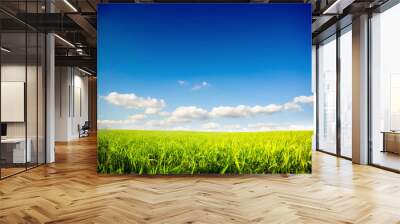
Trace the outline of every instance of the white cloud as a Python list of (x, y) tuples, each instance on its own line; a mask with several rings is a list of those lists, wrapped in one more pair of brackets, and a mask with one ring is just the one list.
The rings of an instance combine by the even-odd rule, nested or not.
[(185, 85), (187, 82), (183, 80), (179, 80), (177, 81), (179, 85)]
[(289, 103), (285, 103), (283, 107), (286, 110), (301, 111), (302, 109), (301, 105), (297, 103), (293, 102), (287, 102)]
[(225, 106), (215, 107), (211, 110), (210, 115), (213, 117), (230, 117), (234, 118), (239, 117), (243, 117), (250, 116), (251, 114), (251, 107), (243, 105), (240, 105), (235, 107)]
[(314, 96), (312, 95), (310, 96), (299, 96), (294, 98), (293, 102), (297, 103), (306, 104), (312, 104), (314, 101)]
[(210, 130), (219, 128), (220, 126), (220, 125), (214, 122), (209, 122), (204, 124), (201, 126), (204, 130), (205, 129)]
[(176, 124), (189, 123), (193, 121), (213, 119), (216, 118), (243, 118), (262, 114), (267, 115), (279, 112), (284, 110), (284, 106), (275, 104), (269, 104), (271, 105), (261, 106), (257, 105), (252, 107), (251, 106), (241, 105), (235, 107), (227, 106), (214, 107), (210, 111), (194, 106), (190, 106), (178, 107), (172, 112), (168, 114), (167, 112), (160, 112), (167, 118), (160, 120), (152, 120), (147, 123), (148, 125), (160, 127), (164, 127), (176, 125)]
[[(243, 118), (261, 115), (268, 115), (285, 111), (301, 111), (304, 105), (310, 105), (313, 101), (313, 96), (302, 96), (294, 97), (292, 101), (282, 104), (271, 104), (263, 106), (258, 105), (252, 106), (245, 105), (231, 106), (221, 106), (215, 107), (209, 110), (194, 106), (185, 106), (177, 107), (174, 111), (170, 112), (162, 111), (165, 106), (165, 102), (159, 99), (138, 97), (134, 94), (120, 94), (112, 91), (108, 96), (104, 97), (107, 101), (115, 105), (124, 106), (128, 108), (140, 108), (144, 109), (143, 114), (138, 114), (130, 116), (125, 120), (99, 120), (99, 125), (116, 126), (121, 126), (134, 124), (139, 121), (143, 121), (140, 124), (144, 125), (145, 129), (159, 128), (164, 129), (173, 129), (177, 127), (181, 127), (195, 121), (209, 121), (198, 127), (205, 129), (221, 130), (232, 131), (247, 131), (270, 130), (292, 130), (311, 129), (301, 126), (268, 124), (264, 123), (253, 124), (243, 127), (234, 125), (230, 127), (220, 125), (211, 121), (220, 118)], [(152, 115), (153, 120), (146, 120), (148, 115)], [(158, 119), (153, 116), (158, 115)], [(194, 128), (188, 126), (186, 128)]]
[(162, 111), (158, 108), (147, 108), (146, 110), (145, 108), (144, 114), (151, 115), (167, 116), (171, 115), (170, 114), (169, 112), (163, 111)]
[(243, 126), (239, 124), (228, 124), (226, 125), (220, 125), (219, 128), (215, 130), (215, 129), (211, 131), (231, 132), (244, 132), (249, 130), (245, 127), (241, 127)]
[(245, 126), (244, 126), (237, 124), (231, 124), (218, 127), (218, 131), (235, 132), (248, 132), (269, 131), (290, 130), (311, 130), (313, 129), (312, 125), (293, 124), (289, 124), (263, 123), (256, 123), (252, 124), (249, 124)]
[(127, 119), (125, 120), (98, 120), (98, 124), (100, 127), (101, 128), (106, 128), (118, 126), (122, 126), (127, 125), (134, 124), (138, 121), (134, 120)]
[(183, 131), (195, 131), (189, 127), (183, 126), (178, 126), (174, 127), (166, 130), (170, 130)]
[(163, 116), (168, 116), (171, 114), (168, 112), (162, 111), (158, 113), (158, 115)]
[(282, 110), (282, 106), (280, 105), (274, 104), (270, 104), (266, 106), (256, 106), (252, 107), (252, 112), (255, 114), (261, 114), (259, 113), (266, 114), (270, 114), (278, 112)]
[(146, 119), (147, 116), (143, 114), (134, 114), (136, 115), (132, 115), (128, 117), (128, 120), (135, 121), (140, 121)]
[(229, 131), (237, 131), (242, 129), (241, 125), (237, 124), (230, 124), (228, 125), (224, 125), (223, 128), (224, 130)]
[(169, 114), (169, 117), (168, 117), (163, 120), (151, 120), (147, 122), (147, 124), (153, 126), (162, 127), (171, 126), (177, 124), (188, 123), (194, 120), (203, 120), (208, 119), (208, 112), (204, 109), (193, 106), (182, 106), (184, 107), (179, 107)]
[(251, 107), (250, 106), (240, 105), (235, 107), (223, 106), (219, 107), (215, 107), (211, 110), (210, 115), (210, 116), (215, 117), (229, 117), (233, 118), (242, 117), (246, 117), (253, 116), (259, 114), (270, 114), (278, 112), (282, 110), (282, 105), (271, 104), (270, 105), (264, 106), (259, 106), (259, 105)]
[(251, 131), (265, 131), (284, 130), (311, 130), (313, 129), (312, 125), (308, 125), (290, 124), (284, 124), (266, 123), (257, 123), (253, 124), (249, 124), (248, 126), (248, 130)]
[(309, 96), (298, 96), (293, 99), (293, 101), (289, 102), (284, 104), (284, 109), (286, 110), (301, 111), (303, 110), (302, 105), (305, 104), (309, 104), (309, 105), (313, 103), (314, 97), (313, 95)]
[(98, 125), (103, 126), (115, 125), (128, 124), (133, 123), (136, 121), (124, 120), (98, 120)]
[(260, 105), (253, 106), (239, 105), (234, 107), (230, 106), (225, 106), (215, 107), (209, 112), (210, 117), (228, 117), (233, 118), (246, 117), (258, 115), (267, 115), (283, 111), (285, 110), (300, 111), (302, 110), (302, 104), (309, 104), (313, 102), (313, 96), (298, 96), (293, 99), (293, 101), (282, 104), (284, 105), (275, 104), (271, 104), (264, 106), (258, 106)]
[(173, 124), (169, 124), (166, 120), (150, 120), (146, 122), (146, 126), (153, 127), (167, 127), (172, 125)]
[(199, 108), (195, 106), (183, 106), (177, 108), (171, 113), (172, 117), (183, 118), (198, 118), (202, 119), (207, 117), (207, 111), (201, 108)]
[(204, 120), (208, 118), (208, 112), (204, 109), (193, 106), (186, 106), (182, 107), (179, 107), (174, 110), (166, 121), (171, 124), (176, 123), (182, 123), (189, 122), (192, 120)]
[(122, 120), (98, 120), (98, 125), (102, 127), (108, 127), (117, 126), (134, 124), (140, 121), (141, 121), (145, 120), (147, 116), (143, 114), (134, 114), (136, 115), (132, 115), (128, 116), (128, 119)]
[(146, 108), (144, 112), (145, 114), (150, 115), (155, 115), (159, 113), (160, 113), (161, 108)]
[(203, 88), (208, 87), (210, 84), (208, 82), (204, 81), (199, 84), (194, 85), (192, 88), (192, 90), (199, 90)]
[(148, 97), (142, 97), (138, 96), (133, 93), (129, 93), (125, 94), (116, 92), (111, 92), (106, 96), (102, 97), (109, 103), (118, 106), (124, 107), (130, 109), (145, 109), (147, 114), (155, 113), (162, 110), (166, 105), (163, 99), (159, 99)]
[(244, 126), (237, 124), (232, 124), (221, 126), (218, 127), (218, 131), (235, 132), (249, 132), (268, 131), (291, 130), (311, 130), (313, 129), (312, 125), (295, 124), (291, 124), (283, 123), (285, 124), (267, 123), (256, 123), (252, 124), (249, 124)]

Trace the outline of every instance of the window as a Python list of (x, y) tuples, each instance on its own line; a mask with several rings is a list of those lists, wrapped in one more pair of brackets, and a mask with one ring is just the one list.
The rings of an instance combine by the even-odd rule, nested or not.
[(332, 36), (331, 38), (319, 45), (318, 52), (318, 125), (318, 149), (321, 150), (332, 153), (336, 153), (336, 74), (336, 36)]
[(400, 170), (400, 105), (399, 101), (400, 97), (400, 65), (399, 61), (400, 55), (400, 34), (398, 26), (400, 19), (400, 6), (399, 4), (379, 14), (375, 14), (371, 20), (372, 47), (371, 52), (372, 65), (371, 78), (371, 109), (370, 113), (371, 119), (371, 138), (372, 142), (371, 157), (373, 164), (397, 170)]
[(342, 156), (350, 158), (352, 157), (352, 37), (351, 26), (350, 26), (341, 31), (340, 42), (340, 141), (341, 145), (340, 150)]

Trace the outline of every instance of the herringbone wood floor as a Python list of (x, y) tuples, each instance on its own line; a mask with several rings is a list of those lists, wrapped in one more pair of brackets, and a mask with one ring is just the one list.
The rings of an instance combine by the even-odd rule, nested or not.
[(400, 223), (400, 175), (371, 167), (354, 165), (348, 161), (317, 152), (313, 155), (313, 175), (286, 176), (276, 175), (229, 177), (146, 177), (120, 176), (100, 176), (96, 174), (96, 143), (93, 137), (69, 144), (58, 144), (55, 164), (40, 167), (10, 178), (0, 181), (0, 223), (172, 223), (380, 223)]

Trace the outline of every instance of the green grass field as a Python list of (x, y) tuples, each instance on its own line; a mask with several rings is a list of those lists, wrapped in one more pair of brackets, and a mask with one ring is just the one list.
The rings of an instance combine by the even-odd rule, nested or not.
[(98, 134), (98, 159), (97, 168), (99, 173), (123, 174), (243, 174), (286, 173), (311, 173), (311, 141), (312, 131), (290, 131), (229, 133), (225, 132), (204, 132), (170, 131), (100, 130)]

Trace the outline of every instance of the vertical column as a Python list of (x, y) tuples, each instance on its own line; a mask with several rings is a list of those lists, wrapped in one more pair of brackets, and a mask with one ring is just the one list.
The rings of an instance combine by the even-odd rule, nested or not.
[(53, 34), (50, 33), (46, 35), (46, 62), (47, 60), (46, 67), (46, 163), (51, 163), (55, 161), (55, 146), (54, 142), (55, 126), (55, 43)]
[[(46, 109), (45, 107), (46, 113), (46, 163), (50, 163), (55, 162), (55, 146), (54, 142), (55, 130), (55, 41), (53, 32), (46, 35), (46, 68)], [(54, 6), (51, 1), (46, 1), (46, 13), (54, 12)]]
[(353, 31), (352, 40), (352, 61), (353, 65), (352, 70), (352, 93), (353, 97), (352, 102), (352, 159), (354, 163), (361, 164), (368, 164), (368, 88), (368, 62), (369, 64), (368, 55), (368, 33), (369, 29), (368, 24), (368, 15), (364, 14), (354, 19), (352, 27)]
[(340, 54), (341, 56), (340, 49), (340, 41), (341, 31), (338, 29), (336, 32), (336, 154), (337, 156), (341, 156), (341, 87), (340, 89), (341, 83), (341, 69)]
[(312, 81), (311, 85), (312, 87), (311, 91), (312, 91), (314, 97), (313, 108), (313, 119), (314, 127), (313, 129), (314, 131), (312, 139), (312, 150), (314, 150), (314, 152), (317, 148), (317, 143), (316, 145), (317, 139), (317, 127), (316, 118), (317, 116), (316, 111), (317, 113), (316, 102), (317, 92), (316, 90), (317, 86), (316, 81), (317, 76), (316, 78), (317, 71), (316, 73), (317, 63), (316, 65), (317, 59), (317, 54), (316, 50), (317, 48), (314, 44), (312, 47)]
[(319, 55), (319, 45), (317, 44), (315, 48), (315, 92), (314, 97), (315, 95), (314, 104), (314, 110), (315, 116), (314, 114), (315, 120), (315, 149), (318, 150), (319, 148), (319, 109), (320, 111), (319, 104), (319, 95), (320, 97), (319, 88), (319, 62), (320, 64)]
[(89, 77), (88, 82), (88, 107), (89, 115), (90, 131), (92, 132), (96, 132), (97, 130), (97, 78), (95, 77)]

